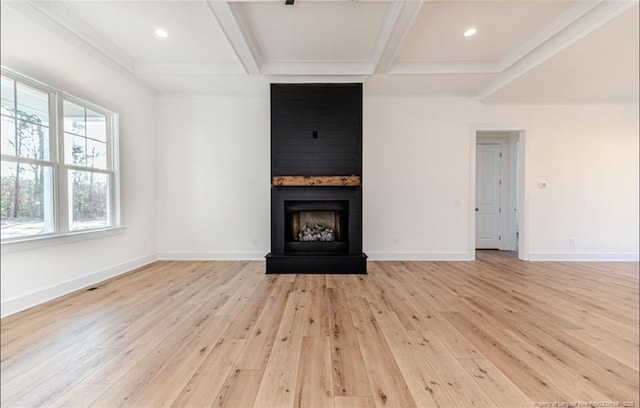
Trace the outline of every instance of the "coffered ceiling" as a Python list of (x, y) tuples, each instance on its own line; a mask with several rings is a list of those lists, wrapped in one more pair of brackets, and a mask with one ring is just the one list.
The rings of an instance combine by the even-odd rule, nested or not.
[[(365, 91), (371, 95), (465, 96), (492, 102), (547, 101), (633, 101), (638, 99), (638, 0), (503, 0), (499, 1), (409, 0), (296, 0), (294, 6), (271, 0), (118, 1), (112, 0), (59, 1), (7, 0), (3, 3), (67, 38), (116, 65), (160, 94), (184, 94), (222, 92), (250, 92), (267, 87), (269, 82), (298, 82), (366, 81)], [(462, 33), (473, 27), (478, 33), (467, 38)], [(168, 36), (162, 39), (153, 32), (163, 29)]]

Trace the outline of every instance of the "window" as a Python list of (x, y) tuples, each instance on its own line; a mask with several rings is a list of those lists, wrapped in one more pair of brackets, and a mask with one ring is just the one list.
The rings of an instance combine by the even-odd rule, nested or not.
[(64, 235), (71, 233), (105, 229), (118, 226), (118, 180), (116, 146), (117, 115), (97, 106), (31, 80), (13, 72), (3, 69), (1, 77), (1, 173), (1, 195), (0, 199), (1, 235), (2, 243), (34, 238)]

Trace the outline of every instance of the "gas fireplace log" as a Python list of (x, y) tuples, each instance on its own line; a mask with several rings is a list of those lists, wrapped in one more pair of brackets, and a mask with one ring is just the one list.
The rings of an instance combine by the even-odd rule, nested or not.
[(330, 242), (335, 240), (334, 234), (333, 230), (322, 225), (318, 224), (314, 226), (309, 226), (305, 225), (301, 230), (298, 235), (298, 240), (306, 242), (315, 242), (319, 241), (326, 242)]
[(272, 182), (273, 186), (360, 186), (360, 177), (352, 175), (350, 176), (274, 176)]

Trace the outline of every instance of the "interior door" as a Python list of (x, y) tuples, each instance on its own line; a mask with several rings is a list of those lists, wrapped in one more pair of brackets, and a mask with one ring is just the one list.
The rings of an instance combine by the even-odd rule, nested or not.
[(502, 209), (500, 208), (501, 186), (501, 144), (478, 144), (476, 147), (476, 209), (476, 249), (501, 249), (501, 238), (500, 234), (501, 228)]

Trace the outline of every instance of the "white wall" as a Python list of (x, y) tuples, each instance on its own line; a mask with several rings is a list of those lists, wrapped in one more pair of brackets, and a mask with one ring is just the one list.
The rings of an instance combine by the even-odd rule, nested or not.
[[(564, 106), (489, 106), (465, 99), (366, 98), (364, 109), (364, 249), (373, 259), (469, 259), (473, 257), (469, 242), (474, 194), (471, 188), (471, 126), (488, 124), (524, 126), (526, 130), (525, 193), (528, 221), (529, 258), (534, 259), (638, 259), (638, 105)], [(239, 259), (259, 259), (269, 251), (269, 110), (268, 94), (249, 97), (228, 97), (160, 98), (158, 103), (159, 133), (162, 138), (159, 160), (163, 168), (159, 200), (159, 251), (162, 258)], [(537, 182), (547, 181), (548, 189), (537, 188)], [(569, 237), (575, 238), (575, 246), (569, 246)]]
[[(473, 192), (470, 188), (471, 147), (470, 126), (479, 125), (483, 128), (513, 124), (516, 129), (523, 125), (526, 132), (524, 196), (529, 230), (521, 230), (528, 238), (529, 259), (638, 259), (639, 212), (638, 105), (562, 106), (487, 106), (471, 100), (381, 98), (365, 100), (364, 187), (365, 247), (371, 254), (386, 258), (469, 258), (470, 210), (473, 204)], [(548, 186), (545, 190), (538, 187), (539, 181), (547, 181)], [(575, 246), (569, 246), (569, 237), (575, 238)], [(462, 207), (455, 206), (456, 200), (462, 200)], [(392, 244), (395, 236), (399, 244)]]
[(157, 107), (160, 169), (158, 228), (159, 234), (159, 256), (163, 259), (262, 259), (269, 250), (270, 240), (270, 130), (268, 93), (254, 96), (233, 97), (229, 96), (181, 98), (159, 98)]
[(156, 258), (156, 158), (154, 95), (130, 80), (118, 69), (105, 65), (104, 60), (94, 58), (2, 3), (1, 14), (1, 63), (26, 75), (81, 98), (94, 102), (120, 114), (121, 183), (123, 222), (126, 228), (107, 237), (7, 253), (4, 245), (1, 263), (2, 316), (149, 262)]

